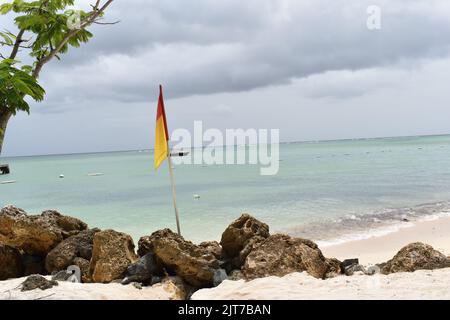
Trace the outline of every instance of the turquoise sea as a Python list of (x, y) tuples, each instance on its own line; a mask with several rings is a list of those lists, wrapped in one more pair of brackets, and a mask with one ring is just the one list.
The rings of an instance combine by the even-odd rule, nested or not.
[[(378, 232), (392, 231), (406, 221), (429, 218), (450, 213), (450, 136), (428, 136), (420, 137), (391, 138), (289, 143), (280, 145), (280, 170), (276, 176), (260, 176), (258, 165), (178, 165), (175, 169), (178, 202), (183, 236), (195, 242), (206, 240), (218, 240), (225, 227), (243, 212), (248, 212), (270, 225), (272, 232), (280, 231), (321, 241), (331, 241), (370, 236)], [(158, 229), (167, 227), (176, 230), (168, 170), (166, 163), (156, 173), (153, 169), (153, 151), (129, 151), (109, 153), (0, 158), (0, 162), (10, 164), (12, 174), (0, 177), (0, 181), (15, 180), (10, 184), (0, 184), (0, 206), (13, 204), (31, 213), (39, 213), (47, 208), (80, 218), (93, 227), (110, 228), (131, 234), (135, 240)], [(104, 173), (98, 176), (89, 176), (90, 173)]]

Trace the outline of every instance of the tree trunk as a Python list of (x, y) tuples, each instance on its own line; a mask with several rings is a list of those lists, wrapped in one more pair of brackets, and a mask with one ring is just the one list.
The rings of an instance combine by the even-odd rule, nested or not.
[(12, 115), (12, 114), (8, 109), (0, 107), (0, 155), (1, 155), (4, 139), (8, 122)]

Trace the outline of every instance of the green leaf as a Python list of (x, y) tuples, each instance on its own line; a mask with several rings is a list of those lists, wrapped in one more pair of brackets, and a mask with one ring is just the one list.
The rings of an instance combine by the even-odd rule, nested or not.
[(0, 37), (3, 38), (5, 44), (11, 46), (12, 46), (14, 42), (8, 34), (3, 32), (0, 32)]
[(13, 4), (11, 3), (5, 3), (0, 6), (0, 14), (4, 15), (8, 13), (12, 10), (13, 6)]

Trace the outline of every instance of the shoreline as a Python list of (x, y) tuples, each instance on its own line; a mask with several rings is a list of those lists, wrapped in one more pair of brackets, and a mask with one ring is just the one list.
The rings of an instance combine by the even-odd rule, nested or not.
[(350, 258), (359, 258), (361, 264), (370, 265), (385, 262), (392, 258), (401, 248), (410, 243), (417, 242), (421, 242), (429, 244), (446, 255), (450, 257), (450, 216), (429, 220), (422, 220), (409, 222), (395, 231), (380, 235), (374, 235), (365, 239), (351, 240), (341, 243), (325, 245), (319, 245), (324, 255), (342, 260)]

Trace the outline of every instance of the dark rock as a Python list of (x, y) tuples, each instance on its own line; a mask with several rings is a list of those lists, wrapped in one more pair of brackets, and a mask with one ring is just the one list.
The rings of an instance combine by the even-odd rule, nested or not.
[(367, 274), (366, 270), (365, 270), (364, 266), (363, 266), (359, 264), (351, 264), (353, 265), (349, 265), (345, 268), (344, 272), (346, 276), (351, 276), (356, 272), (363, 272), (361, 273)]
[(355, 258), (353, 259), (346, 259), (343, 261), (342, 262), (340, 266), (341, 270), (343, 270), (343, 271), (348, 267), (359, 264), (359, 259)]
[(42, 290), (50, 289), (51, 288), (58, 285), (58, 282), (54, 280), (48, 280), (44, 277), (40, 275), (30, 275), (22, 284), (21, 292), (22, 291), (28, 291), (33, 290), (38, 288)]
[(243, 264), (248, 254), (263, 241), (270, 236), (268, 225), (259, 221), (253, 217), (247, 214), (244, 214), (229, 225), (223, 233), (221, 239), (220, 243), (222, 247), (224, 255), (232, 263), (229, 269), (236, 268), (240, 268)]
[(47, 273), (45, 269), (45, 256), (37, 255), (31, 255), (25, 254), (21, 257), (23, 269), (23, 275), (25, 276), (37, 274), (46, 275)]
[(221, 284), (223, 281), (228, 279), (228, 277), (226, 271), (223, 269), (219, 269), (215, 271), (213, 279), (213, 286), (215, 287)]
[(46, 270), (51, 273), (55, 271), (64, 270), (69, 266), (74, 264), (74, 259), (78, 257), (86, 260), (90, 260), (92, 256), (93, 240), (95, 234), (100, 231), (99, 229), (83, 230), (76, 235), (69, 237), (61, 242), (49, 252), (46, 258), (45, 265)]
[(204, 248), (196, 245), (189, 241), (184, 240), (184, 238), (168, 229), (155, 231), (151, 236), (142, 237), (139, 241), (139, 255), (143, 256), (149, 252), (153, 253), (158, 260), (170, 274), (172, 272), (179, 276), (189, 284), (198, 287), (210, 287), (214, 285), (214, 276), (219, 267), (219, 262), (214, 255)]
[(386, 274), (401, 272), (413, 272), (417, 270), (430, 270), (450, 267), (450, 260), (445, 255), (434, 249), (429, 245), (421, 243), (411, 243), (404, 247), (389, 261), (380, 265), (381, 273)]
[(16, 248), (27, 254), (34, 255), (45, 255), (60, 242), (69, 236), (74, 235), (87, 228), (86, 224), (78, 219), (62, 215), (55, 211), (45, 211), (40, 215), (28, 215), (21, 209), (11, 206), (7, 206), (0, 210), (0, 242)]
[(132, 284), (136, 289), (141, 290), (142, 290), (142, 285), (140, 283), (134, 282)]
[(138, 282), (145, 283), (150, 282), (153, 276), (159, 276), (163, 275), (163, 269), (162, 265), (158, 262), (153, 253), (148, 253), (142, 257), (136, 262), (128, 266), (125, 274), (125, 278), (123, 279), (122, 284), (127, 284), (133, 282)]
[(127, 234), (111, 230), (106, 230), (95, 233), (93, 243), (93, 249), (92, 258), (90, 262), (90, 276), (93, 282), (106, 283), (119, 279), (122, 279), (129, 265), (139, 260), (134, 251), (134, 244), (132, 238)]
[(306, 271), (311, 275), (317, 278), (324, 278), (329, 270), (329, 266), (325, 257), (315, 243), (309, 240), (298, 238), (293, 238), (286, 235), (277, 234), (269, 237), (253, 250), (248, 255), (242, 268), (242, 273), (248, 280), (270, 276), (283, 276), (290, 273)]
[(367, 268), (365, 274), (368, 275), (372, 275), (379, 274), (381, 271), (379, 267), (377, 266), (371, 266)]
[(57, 271), (53, 272), (51, 276), (51, 280), (58, 281), (66, 281), (70, 278), (72, 274), (67, 272), (66, 270), (61, 270), (63, 271)]
[(21, 261), (21, 256), (20, 252), (16, 249), (7, 245), (0, 244), (0, 280), (4, 280), (12, 278), (17, 278), (22, 276), (23, 272)]

